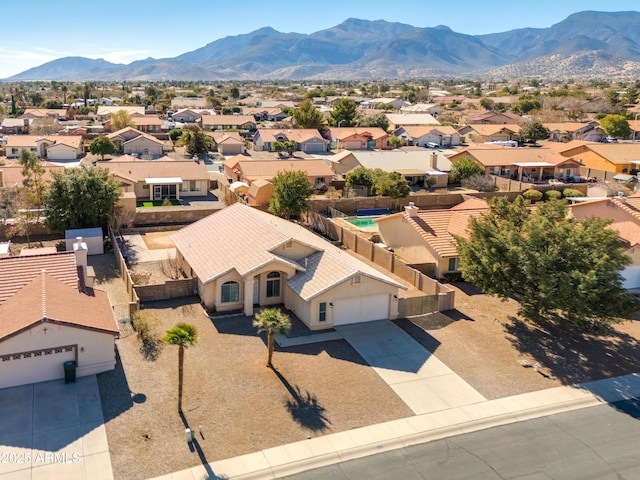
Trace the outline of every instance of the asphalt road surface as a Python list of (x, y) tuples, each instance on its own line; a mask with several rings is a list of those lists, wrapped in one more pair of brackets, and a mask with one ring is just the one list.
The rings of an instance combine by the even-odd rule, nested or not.
[(286, 477), (291, 480), (425, 480), (496, 480), (500, 479), (519, 480), (590, 480), (631, 480), (640, 479), (640, 399), (588, 408), (474, 432), (341, 463)]

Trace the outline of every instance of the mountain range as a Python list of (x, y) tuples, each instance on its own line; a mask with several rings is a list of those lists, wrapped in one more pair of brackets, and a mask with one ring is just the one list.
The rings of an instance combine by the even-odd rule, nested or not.
[(422, 28), (382, 20), (372, 21), (351, 18), (334, 27), (309, 34), (284, 33), (265, 27), (250, 33), (222, 38), (193, 51), (172, 58), (139, 60), (126, 65), (81, 57), (64, 57), (9, 77), (6, 81), (44, 80), (75, 81), (109, 80), (114, 81), (314, 79), (342, 79), (346, 80), (462, 76), (477, 76), (503, 78), (542, 76), (547, 78), (633, 76), (640, 74), (640, 12), (602, 12), (586, 11), (574, 14), (549, 28), (526, 28), (475, 36), (455, 32), (445, 26)]

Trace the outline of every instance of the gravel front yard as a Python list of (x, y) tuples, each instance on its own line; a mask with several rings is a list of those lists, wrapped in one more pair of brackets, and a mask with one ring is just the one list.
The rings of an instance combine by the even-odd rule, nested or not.
[(182, 321), (196, 325), (200, 341), (185, 352), (185, 373), (183, 407), (186, 423), (196, 431), (202, 455), (190, 451), (185, 441), (184, 424), (177, 411), (177, 384), (178, 348), (158, 342), (154, 348), (143, 350), (135, 332), (127, 325), (117, 343), (120, 360), (117, 371), (98, 375), (114, 475), (117, 480), (147, 478), (218, 460), (304, 439), (410, 416), (412, 412), (344, 340), (278, 350), (274, 354), (275, 372), (265, 366), (267, 350), (265, 338), (257, 336), (249, 318), (238, 316), (210, 320), (194, 297), (179, 301), (146, 303), (144, 311), (153, 314), (154, 333), (161, 337), (167, 329)]

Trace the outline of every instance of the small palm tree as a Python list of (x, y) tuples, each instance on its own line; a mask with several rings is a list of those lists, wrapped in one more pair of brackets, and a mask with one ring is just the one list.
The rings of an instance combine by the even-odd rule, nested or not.
[(177, 345), (179, 348), (178, 352), (179, 358), (179, 380), (178, 403), (178, 411), (182, 412), (183, 371), (184, 361), (184, 349), (196, 343), (197, 339), (197, 331), (195, 327), (189, 324), (184, 323), (180, 323), (167, 331), (165, 337), (161, 339), (162, 342), (173, 345)]
[(267, 333), (268, 352), (268, 358), (267, 367), (273, 367), (272, 362), (275, 340), (275, 334), (278, 333), (285, 335), (291, 330), (291, 324), (289, 316), (277, 308), (266, 308), (255, 315), (253, 322), (253, 326), (257, 327), (258, 333), (265, 332)]

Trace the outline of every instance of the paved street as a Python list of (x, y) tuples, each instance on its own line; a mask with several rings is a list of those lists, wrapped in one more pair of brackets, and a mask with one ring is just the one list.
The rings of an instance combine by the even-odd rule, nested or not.
[(293, 480), (317, 480), (324, 479), (341, 480), (432, 479), (437, 480), (464, 479), (483, 480), (516, 479), (595, 480), (640, 478), (640, 400), (629, 400), (610, 405), (602, 405), (498, 427), (418, 445), (345, 462), (282, 478)]

